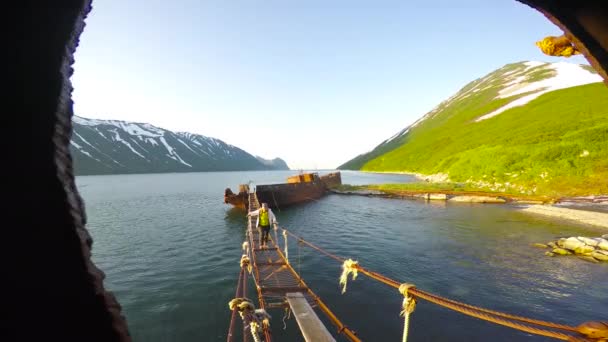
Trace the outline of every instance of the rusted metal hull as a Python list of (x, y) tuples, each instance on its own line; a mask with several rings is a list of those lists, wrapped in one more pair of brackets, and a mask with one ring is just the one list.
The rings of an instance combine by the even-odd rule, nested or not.
[(238, 194), (234, 194), (229, 187), (225, 189), (224, 199), (224, 203), (233, 205), (235, 207), (239, 208), (246, 209), (247, 205), (247, 197), (248, 193), (246, 192), (239, 192)]
[[(341, 177), (340, 172), (336, 172), (321, 176), (314, 174), (311, 181), (295, 182), (265, 185), (257, 185), (255, 192), (260, 203), (266, 203), (272, 208), (278, 209), (309, 201), (320, 199), (326, 193), (329, 188), (335, 187), (341, 185)], [(239, 193), (233, 193), (228, 187), (225, 191), (224, 198), (224, 203), (230, 204), (236, 207), (247, 209), (248, 199), (249, 187), (245, 185), (241, 185), (239, 189)], [(297, 178), (297, 175), (288, 179)]]
[(269, 185), (260, 185), (256, 187), (256, 193), (260, 203), (267, 203), (270, 207), (279, 209), (285, 207), (300, 203), (318, 199), (324, 195), (327, 189), (326, 185), (320, 181), (316, 181), (314, 182), (277, 184)]

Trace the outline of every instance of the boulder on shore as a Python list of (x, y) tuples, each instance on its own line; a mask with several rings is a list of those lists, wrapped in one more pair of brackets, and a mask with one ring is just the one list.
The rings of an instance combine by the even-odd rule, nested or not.
[(506, 203), (506, 200), (504, 198), (488, 196), (482, 196), (462, 195), (458, 195), (452, 197), (447, 200), (451, 202), (485, 203)]
[(532, 245), (536, 247), (543, 248), (551, 247), (553, 249), (549, 252), (544, 254), (550, 256), (561, 255), (575, 255), (580, 258), (587, 261), (596, 263), (600, 261), (608, 261), (608, 240), (601, 238), (596, 238), (582, 237), (577, 237), (561, 238), (555, 241), (546, 242), (546, 244), (538, 243)]

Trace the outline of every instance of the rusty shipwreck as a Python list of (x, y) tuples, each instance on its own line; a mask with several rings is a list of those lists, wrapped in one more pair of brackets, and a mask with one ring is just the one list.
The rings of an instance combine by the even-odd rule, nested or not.
[(287, 178), (287, 183), (273, 184), (252, 186), (248, 184), (243, 184), (239, 185), (239, 192), (235, 194), (230, 188), (225, 188), (224, 203), (232, 205), (236, 207), (247, 209), (248, 205), (249, 193), (255, 193), (260, 203), (268, 203), (269, 206), (275, 208), (281, 208), (304, 202), (318, 199), (324, 195), (328, 189), (341, 185), (341, 176), (340, 172), (334, 172), (321, 176), (317, 173), (303, 173), (293, 176)]

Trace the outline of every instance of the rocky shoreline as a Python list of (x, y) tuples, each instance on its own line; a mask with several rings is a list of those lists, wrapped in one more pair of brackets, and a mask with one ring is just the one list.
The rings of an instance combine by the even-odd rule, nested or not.
[(551, 256), (564, 255), (575, 255), (580, 258), (587, 261), (596, 263), (601, 261), (608, 262), (608, 239), (608, 234), (604, 234), (603, 236), (590, 238), (588, 237), (577, 237), (561, 238), (555, 241), (551, 241), (545, 244), (539, 243), (534, 244), (535, 247), (544, 248), (551, 248), (551, 251), (546, 252), (545, 255)]
[[(391, 198), (414, 199), (441, 201), (468, 203), (502, 203), (513, 202), (513, 200), (504, 196), (494, 196), (474, 194), (450, 194), (438, 192), (401, 192), (395, 193), (376, 190), (341, 190), (333, 189), (329, 192), (342, 195), (354, 195), (372, 197)], [(537, 204), (544, 203), (541, 201), (522, 201), (518, 203), (526, 203)]]
[[(511, 203), (516, 204), (529, 205), (521, 209), (523, 212), (546, 216), (549, 216), (604, 228), (608, 228), (608, 212), (590, 211), (582, 209), (575, 209), (553, 206), (553, 201), (532, 200), (505, 196), (494, 196), (483, 194), (449, 193), (435, 192), (408, 192), (404, 191), (396, 192), (389, 192), (370, 189), (342, 190), (332, 189), (331, 192), (336, 194), (386, 198), (411, 199), (430, 201), (443, 201), (453, 203), (483, 203), (496, 204)], [(588, 203), (606, 203), (603, 198), (606, 196), (601, 196), (601, 202), (594, 197), (586, 197)]]

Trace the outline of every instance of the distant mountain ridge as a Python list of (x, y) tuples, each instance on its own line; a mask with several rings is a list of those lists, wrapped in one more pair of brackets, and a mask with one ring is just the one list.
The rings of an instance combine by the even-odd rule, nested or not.
[(73, 133), (71, 141), (71, 151), (74, 161), (76, 175), (136, 173), (187, 172), (216, 171), (265, 170), (288, 169), (287, 164), (279, 158), (268, 161), (254, 156), (239, 148), (214, 138), (185, 132), (173, 132), (145, 123), (138, 123), (116, 120), (106, 120), (90, 119), (73, 116)]
[(458, 182), (470, 182), (497, 190), (527, 193), (547, 193), (556, 189), (578, 188), (600, 193), (608, 191), (608, 119), (608, 90), (592, 67), (562, 62), (548, 63), (527, 61), (506, 65), (466, 85), (462, 89), (416, 121), (381, 143), (371, 151), (360, 155), (338, 167), (342, 169), (411, 172), (436, 176)]
[(275, 158), (271, 160), (268, 160), (258, 156), (255, 158), (263, 164), (276, 170), (289, 170), (289, 168), (285, 161), (279, 158)]

